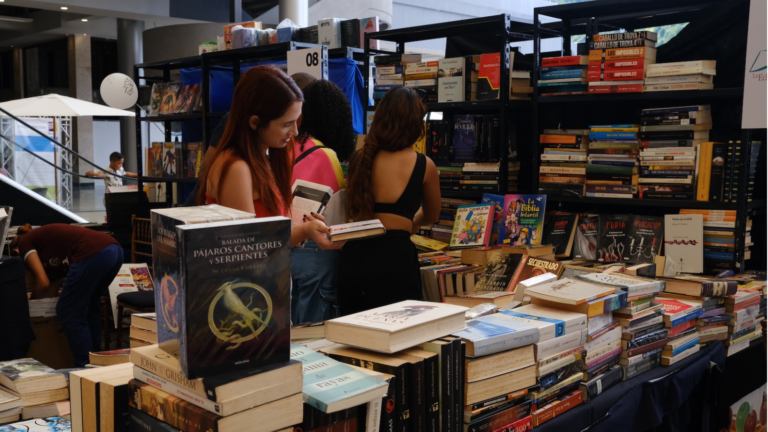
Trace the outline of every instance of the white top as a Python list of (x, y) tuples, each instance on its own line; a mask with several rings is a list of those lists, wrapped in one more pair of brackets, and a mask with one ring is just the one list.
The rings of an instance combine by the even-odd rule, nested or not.
[(114, 170), (108, 166), (99, 170), (105, 173), (104, 178), (106, 188), (107, 187), (119, 186), (123, 186), (122, 178), (111, 175), (109, 174), (116, 174), (121, 176), (125, 176), (126, 172), (122, 167), (118, 170)]

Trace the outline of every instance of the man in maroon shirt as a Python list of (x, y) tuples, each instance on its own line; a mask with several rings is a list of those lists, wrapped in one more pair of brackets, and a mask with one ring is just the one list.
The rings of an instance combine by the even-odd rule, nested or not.
[(11, 243), (11, 250), (23, 258), (26, 266), (34, 276), (35, 282), (31, 298), (33, 299), (56, 296), (57, 292), (50, 292), (50, 281), (66, 277), (56, 309), (57, 315), (66, 335), (77, 366), (82, 367), (89, 363), (89, 352), (101, 351), (101, 326), (100, 299), (116, 276), (123, 262), (123, 250), (114, 238), (106, 234), (75, 226), (63, 224), (50, 224), (34, 229), (28, 224), (19, 228), (16, 236)]

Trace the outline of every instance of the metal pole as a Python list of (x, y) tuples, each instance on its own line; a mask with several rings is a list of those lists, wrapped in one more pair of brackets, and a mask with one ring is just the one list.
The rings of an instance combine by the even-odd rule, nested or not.
[[(143, 41), (144, 22), (134, 20), (117, 18), (117, 33), (118, 39), (117, 43), (118, 67), (118, 71), (131, 77), (134, 73), (134, 66), (142, 62), (143, 56)], [(120, 123), (121, 152), (124, 156), (125, 160), (124, 165), (126, 171), (139, 172), (137, 156), (133, 149), (137, 139), (137, 129), (134, 121), (138, 122), (138, 120), (127, 118), (121, 118)], [(137, 80), (136, 85), (142, 85)]]

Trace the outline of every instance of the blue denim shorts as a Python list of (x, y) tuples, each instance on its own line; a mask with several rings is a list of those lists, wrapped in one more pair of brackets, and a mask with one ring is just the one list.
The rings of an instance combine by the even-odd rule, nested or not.
[(292, 293), (291, 298), (291, 315), (292, 325), (323, 321), (338, 317), (337, 295), (338, 269), (340, 250), (321, 250), (314, 241), (308, 241), (304, 247), (294, 247), (291, 252)]

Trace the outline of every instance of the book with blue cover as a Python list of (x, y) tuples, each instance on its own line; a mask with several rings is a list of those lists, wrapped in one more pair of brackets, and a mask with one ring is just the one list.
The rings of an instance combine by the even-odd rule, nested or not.
[(634, 132), (590, 132), (589, 137), (590, 140), (597, 139), (605, 139), (628, 140), (636, 140), (638, 135)]
[(536, 343), (539, 341), (540, 333), (539, 328), (528, 324), (517, 321), (510, 317), (500, 314), (496, 314), (467, 321), (465, 329), (453, 334), (466, 342), (466, 356), (471, 357), (477, 357), (489, 355)]
[(364, 373), (304, 346), (293, 343), (291, 347), (290, 358), (302, 362), (304, 379), (303, 395), (305, 403), (325, 413), (332, 413), (384, 398), (387, 392), (388, 383)]
[(590, 129), (599, 128), (628, 128), (639, 127), (638, 125), (630, 124), (610, 124), (608, 125), (590, 125), (589, 127)]
[(693, 347), (698, 344), (700, 339), (698, 338), (694, 338), (694, 339), (677, 348), (672, 351), (672, 357), (676, 356), (681, 353)]
[(502, 222), (504, 201), (505, 196), (486, 193), (484, 193), (482, 197), (481, 204), (486, 205), (492, 205), (494, 214), (493, 219), (493, 224), (491, 233), (491, 237), (489, 242), (489, 246), (498, 245), (500, 242), (500, 235), (503, 224)]
[(516, 320), (539, 328), (540, 335), (539, 342), (541, 342), (579, 331), (587, 328), (587, 316), (584, 314), (567, 311), (534, 304), (529, 304), (510, 310), (500, 312)]
[(557, 70), (545, 72), (541, 72), (540, 79), (543, 80), (563, 79), (576, 78), (580, 78), (587, 77), (586, 70), (584, 69), (568, 69), (564, 70)]
[(453, 162), (475, 162), (475, 128), (474, 115), (454, 115), (453, 148)]
[(17, 432), (21, 431), (28, 432), (68, 432), (72, 430), (71, 421), (63, 417), (46, 417), (48, 418), (43, 418), (27, 420), (20, 422), (12, 423), (0, 426), (0, 432), (9, 432), (13, 431)]
[(697, 318), (705, 312), (701, 308), (689, 314), (671, 321), (665, 323), (668, 328), (671, 328)]

